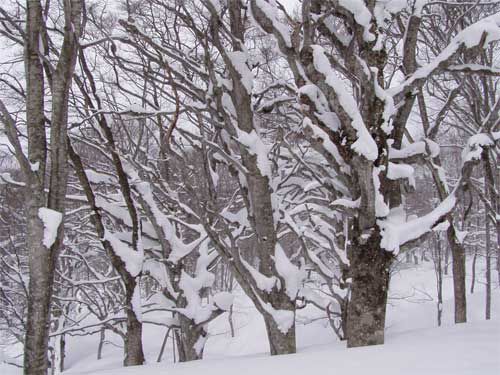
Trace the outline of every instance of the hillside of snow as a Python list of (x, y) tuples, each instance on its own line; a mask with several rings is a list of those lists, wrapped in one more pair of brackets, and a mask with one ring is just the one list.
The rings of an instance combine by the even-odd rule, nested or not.
[[(236, 297), (234, 319), (236, 330), (236, 336), (231, 338), (227, 315), (223, 315), (209, 325), (210, 337), (207, 343), (204, 360), (190, 363), (174, 363), (172, 342), (169, 338), (161, 363), (155, 363), (166, 331), (166, 327), (147, 325), (144, 332), (144, 344), (148, 365), (129, 368), (122, 368), (122, 344), (119, 339), (108, 334), (102, 360), (96, 360), (98, 335), (68, 337), (65, 374), (133, 375), (156, 374), (182, 375), (285, 374), (289, 375), (335, 373), (344, 375), (373, 374), (411, 374), (500, 375), (500, 291), (495, 270), (493, 274), (493, 286), (492, 321), (484, 321), (485, 288), (482, 279), (482, 265), (478, 264), (478, 278), (474, 294), (468, 294), (468, 323), (459, 325), (453, 324), (452, 276), (445, 276), (443, 288), (443, 327), (437, 327), (436, 318), (437, 303), (434, 271), (431, 262), (424, 262), (417, 266), (412, 265), (395, 273), (392, 277), (387, 315), (386, 343), (382, 346), (348, 349), (338, 340), (327, 322), (317, 310), (310, 308), (300, 310), (297, 320), (298, 354), (270, 358), (266, 351), (268, 347), (263, 321), (249, 300), (241, 294)], [(0, 365), (0, 375), (21, 375), (21, 370), (12, 366)]]

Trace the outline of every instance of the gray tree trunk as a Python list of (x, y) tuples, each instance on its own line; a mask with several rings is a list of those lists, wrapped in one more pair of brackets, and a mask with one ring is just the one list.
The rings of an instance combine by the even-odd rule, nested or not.
[(465, 278), (466, 274), (465, 265), (465, 250), (461, 244), (458, 241), (455, 234), (455, 230), (452, 222), (447, 231), (447, 236), (451, 251), (452, 257), (452, 263), (453, 285), (454, 291), (455, 323), (463, 323), (467, 321), (466, 300), (466, 287)]
[(63, 237), (63, 224), (59, 225), (56, 241), (48, 248), (43, 244), (44, 234), (44, 224), (39, 217), (39, 209), (45, 206), (64, 215), (67, 174), (66, 136), (67, 130), (69, 93), (76, 61), (78, 42), (81, 30), (82, 5), (81, 0), (72, 0), (64, 3), (65, 24), (63, 42), (55, 69), (52, 76), (51, 86), (52, 98), (50, 138), (50, 176), (48, 197), (45, 193), (45, 175), (47, 159), (47, 148), (44, 106), (44, 75), (40, 54), (43, 49), (41, 45), (43, 37), (44, 20), (40, 0), (27, 1), (27, 38), (25, 48), (27, 125), (28, 131), (28, 158), (31, 165), (29, 169), (23, 168), (28, 184), (29, 195), (27, 202), (28, 221), (27, 230), (27, 244), (29, 251), (29, 271), (30, 275), (26, 332), (24, 352), (24, 373), (28, 375), (46, 375), (48, 368), (47, 353), (48, 349), (51, 299), (53, 290), (54, 272)]
[(350, 259), (352, 283), (351, 296), (348, 307), (347, 322), (347, 347), (354, 347), (383, 344), (388, 290), (390, 278), (389, 268), (393, 260), (393, 255), (380, 247), (380, 236), (377, 232), (368, 239), (354, 245), (349, 255)]

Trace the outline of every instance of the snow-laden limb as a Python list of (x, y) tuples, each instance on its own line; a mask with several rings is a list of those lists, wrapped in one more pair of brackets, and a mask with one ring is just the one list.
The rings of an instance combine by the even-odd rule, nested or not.
[(424, 81), (440, 68), (445, 68), (449, 65), (451, 61), (462, 48), (469, 49), (476, 47), (480, 47), (484, 48), (494, 41), (500, 40), (500, 11), (475, 23), (467, 27), (458, 33), (450, 42), (446, 48), (442, 51), (429, 63), (419, 68), (410, 76), (399, 85), (390, 89), (389, 91), (391, 95), (395, 96), (404, 92), (408, 89), (415, 85), (420, 81)]
[(410, 185), (414, 188), (416, 183), (414, 174), (415, 170), (411, 165), (405, 164), (398, 164), (390, 162), (388, 164), (386, 176), (387, 178), (392, 180), (403, 179), (407, 179)]
[(490, 147), (494, 146), (496, 142), (500, 141), (500, 131), (496, 132), (488, 133), (480, 133), (473, 136), (469, 138), (465, 149), (462, 154), (462, 162), (465, 163), (469, 161), (479, 160), (483, 151), (484, 147)]
[(396, 160), (407, 160), (416, 157), (424, 157), (428, 156), (434, 158), (438, 156), (440, 152), (440, 148), (437, 143), (429, 139), (425, 139), (420, 141), (412, 143), (400, 149), (396, 149), (392, 147), (389, 147), (389, 160), (395, 161)]
[(254, 80), (253, 74), (247, 64), (248, 58), (248, 53), (241, 51), (235, 51), (226, 53), (231, 61), (231, 63), (235, 70), (240, 74), (241, 78), (241, 82), (250, 96), (252, 94), (253, 84), (253, 78)]
[[(280, 36), (286, 47), (291, 48), (292, 44), (290, 36), (290, 32), (288, 26), (284, 24), (279, 20), (276, 2), (275, 0), (268, 0), (270, 1), (262, 0), (256, 0), (255, 3), (259, 10), (265, 14), (267, 18), (271, 23), (273, 28), (280, 34)], [(257, 22), (255, 24), (259, 24)]]
[(356, 23), (363, 27), (363, 37), (365, 41), (371, 42), (375, 40), (375, 35), (370, 31), (371, 27), (372, 14), (365, 4), (365, 0), (339, 0), (338, 3), (352, 14)]
[(115, 183), (116, 179), (116, 177), (110, 174), (95, 171), (91, 169), (87, 169), (86, 168), (85, 173), (87, 177), (90, 182), (95, 184), (104, 183), (109, 183), (107, 184)]
[(500, 68), (492, 67), (486, 65), (476, 64), (459, 64), (455, 65), (447, 66), (447, 70), (455, 72), (472, 73), (480, 73), (488, 75), (496, 76), (500, 76)]
[(277, 272), (283, 279), (286, 293), (291, 300), (295, 300), (306, 276), (304, 269), (297, 266), (293, 264), (285, 253), (280, 244), (278, 243), (276, 246), (274, 259)]
[(175, 264), (194, 251), (202, 242), (206, 237), (205, 233), (201, 225), (199, 226), (190, 225), (190, 229), (196, 229), (200, 235), (194, 240), (187, 244), (177, 235), (176, 230), (169, 217), (162, 212), (154, 199), (150, 183), (146, 182), (140, 182), (133, 185), (135, 189), (140, 196), (145, 209), (150, 215), (151, 222), (153, 220), (155, 225), (159, 227), (157, 236), (161, 237), (160, 242), (164, 239), (167, 241), (170, 246), (168, 253), (168, 261)]
[(176, 307), (174, 310), (192, 321), (196, 324), (205, 324), (222, 312), (229, 310), (233, 301), (233, 296), (229, 293), (220, 293), (215, 296), (209, 304), (204, 304), (201, 297), (203, 289), (212, 287), (215, 280), (214, 274), (207, 270), (209, 266), (217, 256), (217, 251), (209, 251), (208, 244), (208, 240), (204, 240), (200, 246), (199, 251), (199, 256), (197, 260), (194, 276), (189, 275), (186, 271), (182, 271), (179, 283), (179, 286), (186, 301), (185, 307)]
[(429, 213), (421, 217), (406, 222), (402, 222), (400, 215), (392, 218), (390, 214), (386, 219), (376, 221), (381, 229), (381, 247), (388, 251), (392, 252), (396, 255), (398, 254), (401, 246), (408, 242), (419, 238), (433, 229), (444, 217), (452, 212), (457, 202), (456, 194), (456, 188), (451, 194), (434, 209)]
[(114, 234), (106, 230), (105, 234), (103, 239), (109, 242), (115, 254), (121, 259), (124, 264), (127, 271), (132, 277), (137, 277), (141, 272), (144, 259), (144, 252), (135, 250), (126, 243), (122, 241)]
[(256, 286), (259, 290), (259, 291), (267, 293), (271, 293), (274, 288), (280, 286), (280, 280), (274, 276), (268, 277), (264, 275), (243, 259), (241, 259), (241, 262), (244, 267), (249, 273), (254, 281)]
[(272, 180), (272, 175), (271, 162), (268, 157), (270, 147), (264, 143), (262, 139), (255, 129), (249, 133), (239, 129), (237, 129), (238, 133), (237, 141), (243, 145), (247, 148), (249, 152), (257, 157), (257, 165), (259, 169), (262, 176), (268, 177), (270, 183)]
[(339, 198), (332, 201), (331, 205), (333, 206), (337, 206), (344, 207), (350, 209), (356, 209), (360, 208), (361, 198), (354, 200), (349, 199), (345, 198)]
[(38, 217), (42, 220), (44, 227), (43, 244), (48, 250), (53, 245), (56, 240), (59, 227), (61, 224), (63, 217), (62, 213), (45, 207), (41, 207), (38, 211)]
[[(378, 220), (377, 223), (381, 229), (382, 240), (381, 243), (382, 248), (397, 254), (401, 246), (408, 242), (419, 238), (431, 231), (444, 220), (447, 215), (451, 214), (457, 203), (457, 194), (469, 180), (473, 165), (481, 160), (481, 155), (485, 148), (492, 147), (500, 140), (500, 132), (494, 132), (490, 133), (480, 133), (470, 137), (464, 150), (462, 156), (462, 162), (461, 175), (457, 184), (453, 191), (434, 209), (429, 213), (421, 217), (405, 222), (402, 220), (400, 215), (394, 216), (390, 215), (385, 219)], [(458, 232), (457, 239), (460, 243), (466, 235), (464, 235)]]
[(314, 62), (314, 66), (316, 70), (325, 76), (325, 81), (335, 93), (339, 103), (342, 108), (347, 114), (351, 120), (351, 124), (357, 133), (357, 140), (350, 146), (354, 151), (360, 155), (364, 156), (368, 160), (375, 160), (378, 155), (378, 149), (374, 140), (368, 130), (358, 109), (356, 101), (352, 95), (347, 90), (343, 81), (338, 77), (332, 68), (328, 58), (325, 53), (324, 48), (318, 45), (312, 45)]

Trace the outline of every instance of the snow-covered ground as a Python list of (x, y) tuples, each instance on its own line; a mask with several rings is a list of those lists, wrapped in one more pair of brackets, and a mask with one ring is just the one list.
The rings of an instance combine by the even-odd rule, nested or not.
[[(165, 332), (165, 328), (156, 326), (146, 326), (144, 333), (144, 344), (148, 365), (125, 369), (121, 366), (122, 352), (119, 339), (108, 337), (113, 342), (105, 346), (103, 360), (96, 361), (98, 336), (73, 337), (68, 340), (67, 365), (67, 374), (132, 375), (148, 374), (191, 375), (203, 373), (207, 375), (280, 374), (292, 375), (317, 373), (360, 374), (413, 374), (500, 375), (500, 293), (495, 270), (491, 321), (484, 321), (485, 288), (482, 282), (482, 265), (478, 264), (479, 281), (474, 294), (468, 294), (468, 324), (453, 325), (453, 298), (451, 276), (445, 277), (444, 283), (443, 326), (437, 327), (436, 318), (437, 312), (435, 277), (431, 262), (425, 262), (417, 267), (413, 267), (399, 271), (392, 278), (387, 316), (386, 344), (382, 346), (352, 349), (346, 349), (344, 343), (338, 341), (326, 321), (313, 309), (301, 310), (297, 324), (298, 354), (273, 358), (267, 355), (268, 348), (263, 321), (247, 298), (241, 295), (235, 299), (235, 313), (236, 337), (230, 338), (227, 316), (223, 315), (210, 324), (210, 336), (205, 351), (205, 360), (181, 364), (173, 362), (171, 339), (169, 341), (161, 363), (155, 363)], [(0, 375), (21, 374), (20, 369), (0, 364)]]

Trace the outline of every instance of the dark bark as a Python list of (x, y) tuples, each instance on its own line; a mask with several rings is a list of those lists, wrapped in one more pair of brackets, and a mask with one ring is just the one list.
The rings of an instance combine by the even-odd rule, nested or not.
[(125, 355), (124, 366), (141, 365), (144, 363), (144, 355), (142, 347), (142, 324), (138, 319), (133, 309), (132, 302), (133, 295), (139, 279), (140, 275), (131, 275), (125, 266), (124, 262), (115, 252), (111, 243), (104, 238), (106, 232), (101, 211), (97, 205), (94, 192), (86, 175), (82, 161), (79, 155), (76, 153), (68, 138), (68, 146), (69, 156), (72, 162), (76, 174), (85, 193), (88, 202), (93, 213), (93, 224), (103, 246), (110, 258), (113, 266), (117, 271), (120, 276), (125, 288), (126, 297), (125, 306), (127, 318), (127, 334), (125, 338)]
[(142, 365), (145, 361), (142, 345), (142, 323), (138, 320), (136, 314), (131, 308), (127, 308), (127, 333), (125, 339), (125, 351), (124, 366)]
[(467, 321), (466, 300), (466, 287), (465, 278), (466, 274), (465, 265), (465, 251), (463, 247), (456, 238), (455, 230), (452, 221), (447, 231), (447, 236), (452, 256), (452, 270), (453, 278), (454, 296), (455, 318), (455, 323), (463, 323)]
[(207, 338), (208, 334), (204, 325), (194, 325), (192, 321), (181, 315), (179, 315), (180, 329), (176, 330), (175, 336), (178, 350), (179, 360), (180, 362), (184, 362), (203, 359), (204, 342)]
[(270, 354), (273, 355), (292, 354), (296, 352), (296, 345), (295, 324), (285, 333), (278, 327), (274, 319), (268, 317), (265, 321), (266, 330), (270, 347)]
[(351, 298), (348, 305), (347, 326), (347, 347), (355, 347), (382, 344), (384, 343), (384, 335), (386, 308), (390, 275), (389, 269), (394, 256), (380, 247), (380, 234), (376, 232), (369, 239), (361, 240), (357, 239), (357, 243), (352, 249), (349, 255), (351, 268), (352, 286)]
[(44, 84), (44, 72), (40, 56), (44, 24), (41, 1), (32, 0), (27, 2), (27, 21), (25, 53), (26, 81), (26, 114), (28, 134), (28, 157), (31, 164), (29, 168), (23, 167), (29, 193), (27, 204), (28, 220), (27, 231), (29, 254), (29, 272), (30, 276), (26, 332), (24, 350), (24, 373), (31, 375), (46, 375), (48, 368), (48, 360), (47, 356), (49, 336), (50, 309), (53, 290), (54, 272), (63, 237), (63, 224), (59, 225), (56, 241), (47, 249), (43, 243), (44, 233), (44, 225), (39, 216), (39, 209), (45, 206), (62, 214), (64, 213), (67, 175), (67, 163), (66, 140), (68, 113), (68, 98), (76, 60), (78, 39), (81, 31), (82, 4), (80, 0), (75, 0), (64, 3), (64, 12), (65, 22), (62, 47), (52, 76), (51, 87), (52, 98), (50, 140), (50, 176), (48, 197), (45, 193), (45, 174), (47, 159), (47, 147), (44, 106), (45, 95)]
[(473, 259), (471, 269), (471, 282), (470, 293), (473, 294), (474, 292), (476, 277), (476, 270), (477, 252), (477, 247), (475, 246)]
[(485, 253), (486, 268), (485, 273), (486, 283), (485, 287), (486, 287), (485, 315), (485, 319), (488, 320), (491, 318), (491, 251), (490, 223), (488, 211), (485, 206), (485, 226), (486, 246), (485, 250), (486, 254)]
[(98, 348), (97, 355), (97, 360), (101, 360), (102, 358), (102, 354), (104, 345), (105, 337), (105, 327), (101, 327), (100, 332), (100, 336)]

